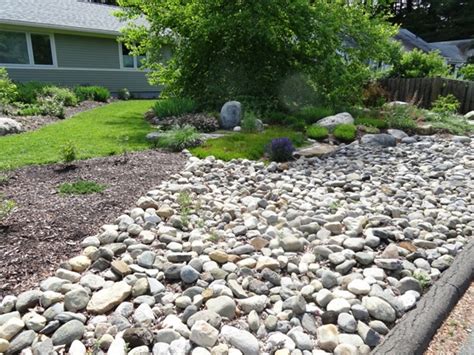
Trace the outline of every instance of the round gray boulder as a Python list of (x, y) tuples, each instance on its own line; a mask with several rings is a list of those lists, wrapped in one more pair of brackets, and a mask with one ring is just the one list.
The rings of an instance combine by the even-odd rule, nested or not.
[(237, 101), (229, 101), (224, 104), (221, 110), (220, 115), (221, 127), (224, 129), (232, 129), (235, 127), (240, 125), (242, 114), (242, 110), (241, 103)]

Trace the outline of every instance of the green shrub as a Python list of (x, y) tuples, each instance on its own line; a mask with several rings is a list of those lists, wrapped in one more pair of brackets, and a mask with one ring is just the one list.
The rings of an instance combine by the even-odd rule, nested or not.
[(191, 126), (186, 126), (182, 127), (176, 127), (171, 130), (167, 131), (159, 138), (157, 143), (159, 147), (178, 152), (185, 149), (197, 146), (201, 143), (200, 137), (195, 128)]
[(106, 102), (110, 97), (110, 92), (107, 88), (99, 86), (79, 86), (74, 88), (74, 92), (78, 99), (81, 101), (89, 100), (101, 102)]
[(93, 181), (81, 180), (71, 183), (64, 183), (59, 186), (59, 192), (62, 194), (67, 194), (82, 195), (102, 192), (106, 189), (106, 185), (99, 184)]
[(286, 120), (285, 121), (285, 126), (286, 126), (296, 131), (301, 132), (305, 132), (306, 128), (306, 125), (304, 121), (297, 118), (293, 116), (287, 116)]
[(66, 88), (59, 87), (53, 86), (47, 86), (42, 89), (41, 94), (37, 97), (41, 96), (45, 96), (55, 98), (58, 102), (63, 102), (64, 106), (75, 106), (78, 104), (78, 100), (75, 94), (70, 89)]
[(335, 113), (333, 109), (325, 107), (308, 106), (303, 108), (297, 112), (292, 115), (297, 119), (300, 120), (309, 125), (315, 123), (321, 119), (325, 117), (333, 115)]
[(0, 68), (0, 105), (5, 105), (12, 102), (15, 98), (17, 94), (17, 86), (11, 81), (5, 68)]
[(449, 94), (445, 96), (438, 96), (436, 100), (432, 103), (432, 110), (433, 112), (442, 113), (457, 113), (460, 107), (460, 103), (454, 95), (450, 94)]
[(322, 140), (328, 137), (329, 133), (327, 128), (319, 126), (311, 126), (307, 128), (306, 132), (308, 137), (317, 140)]
[(427, 112), (425, 116), (425, 120), (436, 130), (453, 134), (463, 135), (474, 131), (474, 128), (468, 121), (464, 116), (460, 115), (450, 112)]
[(15, 102), (14, 105), (15, 106), (17, 110), (14, 114), (21, 116), (32, 116), (41, 115), (43, 111), (41, 107), (37, 104), (24, 104), (20, 102)]
[(77, 159), (77, 149), (73, 142), (71, 140), (61, 147), (61, 160), (65, 163), (71, 163)]
[(15, 201), (5, 199), (3, 195), (0, 194), (0, 222), (10, 214), (15, 209), (16, 205)]
[(355, 140), (357, 133), (357, 129), (355, 125), (351, 124), (343, 124), (336, 126), (336, 127), (333, 132), (334, 137), (339, 140), (345, 142), (351, 142)]
[(383, 129), (388, 128), (388, 126), (387, 122), (381, 119), (373, 118), (359, 117), (355, 119), (355, 125), (360, 125), (368, 127), (375, 127), (379, 129)]
[(245, 111), (243, 117), (241, 121), (241, 127), (244, 132), (254, 132), (258, 131), (258, 117), (255, 112), (251, 111)]
[(459, 74), (461, 78), (465, 80), (474, 81), (474, 64), (466, 64), (459, 70)]
[(177, 97), (172, 97), (170, 98), (160, 99), (155, 102), (154, 109), (155, 115), (159, 118), (163, 118), (183, 115), (189, 113), (193, 113), (197, 110), (197, 105), (195, 101), (191, 99), (187, 98)]
[(29, 104), (36, 104), (38, 96), (42, 95), (43, 89), (51, 85), (51, 84), (41, 82), (33, 81), (23, 83), (19, 83), (17, 86), (17, 94), (14, 101)]
[(388, 106), (384, 108), (383, 117), (389, 128), (394, 128), (403, 130), (407, 129), (408, 130), (416, 128), (416, 122), (422, 115), (420, 110), (416, 106), (410, 105), (394, 105), (392, 106)]
[(37, 100), (37, 104), (41, 111), (41, 115), (48, 115), (57, 117), (62, 119), (65, 118), (65, 113), (63, 101), (59, 98), (55, 96), (51, 97), (49, 96), (39, 96)]
[(219, 122), (217, 118), (213, 115), (207, 114), (185, 114), (180, 116), (162, 120), (159, 123), (161, 128), (166, 130), (170, 129), (176, 126), (185, 126), (187, 125), (195, 127), (197, 131), (206, 133), (215, 131), (219, 129)]
[(273, 111), (262, 115), (262, 121), (266, 123), (272, 125), (284, 125), (286, 120), (287, 120), (288, 116), (287, 114), (280, 112)]
[(128, 89), (127, 88), (123, 88), (119, 90), (118, 94), (118, 98), (121, 100), (129, 100), (131, 97), (131, 95)]
[(426, 53), (417, 49), (403, 53), (400, 60), (394, 64), (390, 75), (394, 77), (411, 78), (435, 77), (440, 76), (444, 77), (449, 75), (449, 67), (446, 63), (445, 59), (436, 51)]

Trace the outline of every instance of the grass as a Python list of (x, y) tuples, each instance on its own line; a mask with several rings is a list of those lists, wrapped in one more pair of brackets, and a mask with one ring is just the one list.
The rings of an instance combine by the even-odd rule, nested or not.
[(335, 128), (333, 133), (336, 139), (340, 140), (340, 141), (348, 143), (353, 141), (356, 137), (357, 133), (357, 129), (355, 125), (349, 124), (343, 124), (339, 125)]
[(157, 100), (153, 108), (156, 116), (160, 118), (183, 115), (183, 114), (195, 112), (197, 106), (194, 100), (187, 98), (174, 97), (170, 98), (166, 98)]
[(0, 137), (0, 170), (8, 168), (17, 168), (26, 165), (56, 163), (62, 160), (62, 148), (71, 142), (77, 149), (77, 160), (119, 154), (125, 151), (135, 151), (148, 149), (150, 145), (145, 138), (146, 134), (152, 131), (151, 126), (143, 119), (143, 115), (155, 102), (151, 100), (131, 100), (117, 102), (78, 114), (73, 118), (46, 126), (38, 130), (21, 134)]
[(317, 140), (322, 140), (328, 137), (329, 133), (327, 128), (319, 126), (311, 126), (309, 127), (308, 127), (306, 132), (309, 138), (311, 138)]
[(272, 139), (284, 137), (290, 138), (295, 146), (301, 146), (304, 142), (302, 134), (282, 127), (271, 127), (260, 133), (233, 133), (220, 138), (207, 140), (202, 146), (190, 149), (191, 153), (198, 157), (203, 158), (212, 155), (219, 159), (226, 161), (234, 159), (246, 159), (257, 160), (262, 158), (268, 145)]
[(381, 119), (374, 118), (360, 117), (355, 119), (355, 125), (360, 125), (368, 127), (374, 127), (380, 129), (384, 129), (388, 127), (388, 126), (387, 122)]
[(59, 186), (59, 192), (62, 194), (68, 194), (81, 195), (97, 193), (103, 192), (107, 186), (105, 185), (99, 184), (93, 181), (81, 180), (71, 183), (64, 183)]

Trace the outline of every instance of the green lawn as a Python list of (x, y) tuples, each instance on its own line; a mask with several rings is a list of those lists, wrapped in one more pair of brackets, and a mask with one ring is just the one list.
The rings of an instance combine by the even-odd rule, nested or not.
[(254, 160), (257, 160), (263, 157), (266, 148), (272, 139), (284, 137), (290, 138), (295, 146), (301, 146), (304, 142), (303, 135), (290, 129), (276, 126), (272, 126), (261, 133), (233, 133), (221, 138), (211, 139), (207, 141), (201, 146), (190, 149), (191, 153), (199, 158), (203, 158), (212, 155), (219, 159), (226, 161), (242, 158)]
[(61, 149), (71, 141), (77, 149), (77, 158), (82, 159), (119, 154), (125, 151), (135, 151), (147, 149), (151, 146), (144, 137), (152, 130), (151, 126), (144, 120), (143, 115), (153, 104), (154, 100), (133, 100), (117, 102), (78, 114), (73, 118), (46, 126), (36, 131), (15, 135), (0, 137), (0, 170), (34, 164), (43, 164), (61, 162)]

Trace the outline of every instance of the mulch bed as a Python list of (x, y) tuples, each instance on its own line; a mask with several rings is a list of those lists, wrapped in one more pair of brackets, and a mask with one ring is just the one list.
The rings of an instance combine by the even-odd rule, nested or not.
[[(8, 183), (0, 187), (0, 193), (16, 202), (18, 207), (0, 226), (0, 299), (7, 294), (17, 294), (34, 286), (40, 281), (54, 272), (60, 263), (80, 253), (80, 242), (84, 237), (97, 234), (102, 224), (113, 222), (125, 209), (132, 207), (138, 198), (181, 169), (186, 159), (182, 155), (154, 150), (103, 158), (98, 158), (77, 162), (74, 168), (65, 169), (62, 164), (24, 167), (9, 173)], [(58, 186), (65, 182), (73, 182), (80, 179), (91, 180), (108, 186), (104, 192), (90, 195), (74, 196), (58, 194)]]
[[(57, 117), (53, 116), (8, 116), (11, 118), (20, 123), (25, 131), (31, 131), (36, 130), (46, 125), (57, 122), (62, 120)], [(106, 104), (101, 102), (91, 101), (84, 101), (73, 107), (65, 107), (65, 113), (66, 119), (71, 117), (77, 114)]]

